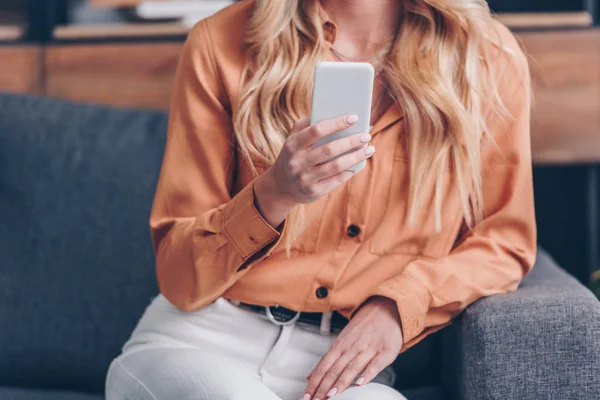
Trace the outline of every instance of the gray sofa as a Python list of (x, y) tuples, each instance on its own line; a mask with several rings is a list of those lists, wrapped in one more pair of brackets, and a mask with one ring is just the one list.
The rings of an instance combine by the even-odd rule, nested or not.
[[(102, 398), (105, 374), (111, 359), (117, 354), (150, 299), (157, 293), (147, 219), (161, 162), (167, 119), (164, 113), (138, 110), (122, 110), (0, 93), (0, 400), (78, 400)], [(467, 309), (452, 326), (424, 341), (397, 359), (398, 387), (410, 400), (425, 399), (522, 399), (600, 399), (600, 304), (588, 290), (559, 268), (541, 248), (536, 266), (517, 292), (483, 299)]]

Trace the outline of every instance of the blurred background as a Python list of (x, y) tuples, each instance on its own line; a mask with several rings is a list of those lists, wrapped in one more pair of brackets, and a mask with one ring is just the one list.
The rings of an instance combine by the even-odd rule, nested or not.
[[(174, 73), (182, 44), (189, 29), (197, 21), (234, 2), (230, 0), (175, 0), (171, 1), (115, 0), (0, 0), (0, 90), (32, 94), (112, 106), (167, 110)], [(600, 268), (599, 244), (600, 171), (597, 164), (600, 159), (600, 29), (598, 25), (599, 0), (490, 0), (489, 4), (500, 20), (513, 29), (530, 55), (536, 101), (532, 124), (532, 142), (535, 167), (535, 183), (540, 243), (568, 270), (581, 281), (589, 284), (593, 273)]]
[[(234, 2), (226, 0), (0, 0), (0, 324), (0, 400), (102, 400), (107, 366), (120, 351), (150, 299), (157, 294), (153, 252), (148, 230), (148, 218), (164, 151), (169, 105), (175, 71), (186, 34), (195, 22)], [(599, 399), (597, 386), (600, 369), (598, 342), (600, 304), (578, 281), (600, 293), (600, 23), (600, 0), (489, 0), (497, 18), (513, 30), (529, 55), (535, 95), (531, 129), (536, 209), (540, 245), (577, 280), (560, 271), (541, 250), (538, 265), (521, 290), (478, 307), (465, 320), (421, 342), (398, 360), (398, 386), (411, 399), (467, 398), (459, 396), (442, 397), (442, 393), (457, 394), (465, 387), (489, 390), (486, 398), (509, 399), (567, 398)], [(471, 367), (463, 376), (447, 376), (464, 373), (463, 357)], [(537, 397), (514, 393), (538, 393)]]

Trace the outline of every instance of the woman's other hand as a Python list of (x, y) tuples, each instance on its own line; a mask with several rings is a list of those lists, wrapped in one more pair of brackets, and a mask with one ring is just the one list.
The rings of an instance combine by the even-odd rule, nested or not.
[(363, 307), (358, 310), (352, 319), (338, 336), (329, 351), (322, 359), (307, 379), (309, 380), (303, 400), (324, 400), (344, 391), (356, 380), (356, 385), (363, 385), (368, 383), (395, 360), (400, 351), (403, 344), (403, 339), (399, 315), (396, 304), (393, 300), (382, 297), (373, 297), (366, 302)]
[(260, 212), (273, 227), (279, 226), (296, 204), (314, 202), (344, 183), (357, 172), (348, 169), (372, 156), (375, 151), (374, 147), (367, 145), (371, 138), (368, 133), (353, 134), (318, 147), (313, 147), (320, 139), (349, 127), (359, 120), (354, 114), (327, 120), (310, 126), (308, 117), (298, 120), (273, 166), (271, 167), (255, 181), (254, 188), (257, 206)]

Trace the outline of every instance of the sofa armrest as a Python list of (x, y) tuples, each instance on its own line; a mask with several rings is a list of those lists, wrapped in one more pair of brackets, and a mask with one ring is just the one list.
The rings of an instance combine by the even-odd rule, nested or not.
[(489, 297), (476, 302), (465, 310), (452, 325), (442, 332), (442, 351), (443, 381), (445, 388), (452, 398), (481, 400), (494, 399), (600, 399), (600, 304), (590, 291), (561, 269), (543, 250), (539, 249), (536, 265), (515, 292)]

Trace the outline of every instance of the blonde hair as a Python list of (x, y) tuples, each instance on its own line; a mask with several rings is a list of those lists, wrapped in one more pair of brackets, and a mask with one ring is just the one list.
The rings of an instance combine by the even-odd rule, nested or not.
[[(384, 66), (384, 74), (391, 94), (403, 109), (408, 136), (408, 148), (410, 163), (409, 220), (413, 221), (420, 205), (425, 203), (433, 188), (437, 230), (441, 229), (442, 176), (446, 168), (454, 169), (466, 224), (471, 227), (482, 219), (483, 211), (481, 172), (481, 140), (487, 131), (484, 107), (488, 105), (495, 109), (503, 109), (492, 75), (487, 33), (493, 20), (485, 0), (401, 0), (403, 9), (398, 24), (399, 28)], [(237, 144), (256, 176), (254, 161), (274, 163), (296, 119), (309, 114), (315, 64), (323, 59), (327, 47), (317, 0), (258, 0), (246, 30), (246, 41), (249, 61), (243, 74), (244, 81), (234, 122)], [(302, 232), (302, 207), (298, 206), (289, 216), (285, 235), (288, 252), (293, 241)]]

